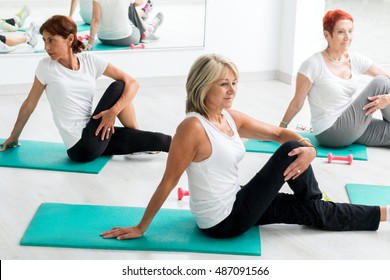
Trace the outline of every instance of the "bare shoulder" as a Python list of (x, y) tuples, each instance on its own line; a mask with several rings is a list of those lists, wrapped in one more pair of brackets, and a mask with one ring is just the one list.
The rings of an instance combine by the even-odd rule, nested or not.
[(239, 127), (244, 123), (247, 121), (251, 120), (252, 118), (245, 114), (239, 111), (231, 109), (228, 109), (230, 110), (226, 110), (229, 112), (233, 119), (236, 124), (237, 127)]
[(189, 117), (191, 118), (187, 118), (180, 123), (176, 130), (176, 134), (184, 134), (193, 137), (198, 134), (204, 132), (204, 130), (203, 126), (200, 121), (200, 120), (195, 117)]

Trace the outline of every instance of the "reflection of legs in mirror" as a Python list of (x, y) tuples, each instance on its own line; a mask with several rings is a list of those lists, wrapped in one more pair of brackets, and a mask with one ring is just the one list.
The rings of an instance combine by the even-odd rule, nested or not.
[(27, 44), (28, 44), (33, 47), (38, 43), (38, 39), (37, 36), (39, 27), (33, 22), (31, 22), (30, 26), (27, 30), (25, 34), (25, 35), (27, 39)]
[(159, 38), (155, 34), (157, 30), (162, 23), (164, 19), (164, 17), (162, 13), (160, 11), (153, 19), (149, 24), (145, 33), (144, 32), (143, 40), (147, 40), (145, 41), (152, 40), (158, 40)]
[(24, 6), (13, 18), (5, 19), (0, 19), (0, 29), (10, 32), (13, 32), (18, 31), (19, 28), (22, 27), (26, 19), (29, 15), (30, 14), (30, 10), (28, 6)]
[(143, 20), (147, 20), (148, 18), (149, 13), (152, 11), (153, 5), (152, 1), (150, 0), (147, 1), (147, 2), (141, 10), (143, 11), (142, 16), (141, 16)]
[(24, 6), (16, 15), (17, 18), (19, 19), (17, 23), (18, 26), (21, 27), (23, 26), (26, 19), (30, 14), (30, 8), (28, 6)]
[(16, 47), (12, 47), (7, 45), (1, 40), (2, 36), (0, 34), (0, 54), (12, 52), (15, 48)]
[(14, 50), (16, 45), (27, 43), (28, 44), (32, 47), (35, 47), (38, 41), (37, 36), (38, 26), (34, 23), (32, 22), (29, 28), (24, 35), (20, 36), (6, 36), (0, 35), (0, 53), (7, 53)]
[(0, 30), (4, 30), (10, 32), (14, 32), (18, 30), (18, 26), (16, 26), (16, 21), (13, 19), (0, 19)]

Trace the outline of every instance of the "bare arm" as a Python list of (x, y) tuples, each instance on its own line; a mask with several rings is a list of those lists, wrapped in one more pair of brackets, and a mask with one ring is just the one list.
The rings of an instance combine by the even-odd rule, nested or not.
[(187, 167), (196, 157), (200, 143), (204, 140), (204, 129), (192, 119), (186, 119), (178, 127), (170, 148), (166, 167), (164, 175), (155, 192), (150, 200), (143, 216), (139, 224), (133, 227), (115, 228), (102, 233), (101, 235), (105, 238), (130, 239), (141, 237), (145, 232), (170, 193), (177, 184), (181, 176)]
[(109, 109), (101, 112), (93, 117), (95, 119), (102, 119), (100, 124), (95, 132), (95, 135), (99, 135), (102, 130), (101, 139), (108, 138), (110, 133), (109, 129), (113, 128), (115, 123), (115, 119), (126, 106), (133, 101), (138, 90), (139, 86), (137, 82), (131, 77), (123, 71), (109, 63), (106, 68), (103, 74), (106, 76), (118, 81), (123, 81), (125, 85), (123, 92), (121, 96), (115, 104)]
[(97, 32), (100, 24), (101, 18), (101, 9), (100, 5), (97, 1), (93, 1), (92, 4), (92, 18), (90, 26), (90, 35), (87, 46), (86, 47), (87, 50), (92, 49)]
[(304, 147), (300, 147), (293, 150), (288, 154), (291, 156), (298, 155), (297, 159), (284, 171), (285, 180), (294, 179), (300, 175), (296, 173), (296, 170), (305, 171), (316, 156), (316, 151), (309, 141), (303, 139), (302, 136), (295, 132), (290, 130), (274, 126), (254, 119), (240, 112), (232, 110), (229, 110), (237, 126), (238, 131), (241, 137), (262, 140), (284, 143), (291, 140), (299, 141)]
[(69, 17), (73, 17), (73, 15), (75, 11), (78, 4), (78, 0), (71, 0), (70, 10), (69, 13)]
[(368, 75), (372, 77), (378, 76), (379, 75), (383, 75), (390, 79), (390, 72), (376, 64), (374, 64), (369, 67), (369, 68), (364, 74)]
[(30, 91), (27, 97), (21, 106), (19, 110), (18, 116), (13, 129), (10, 136), (5, 142), (1, 144), (2, 147), (0, 151), (4, 151), (7, 147), (11, 147), (17, 144), (23, 129), (29, 118), (35, 109), (42, 94), (45, 88), (45, 86), (39, 82), (39, 81), (35, 76), (34, 82)]
[(298, 73), (296, 80), (296, 89), (295, 94), (288, 107), (282, 120), (280, 124), (280, 127), (282, 127), (286, 128), (291, 121), (302, 108), (305, 100), (308, 93), (312, 87), (312, 83), (310, 81), (307, 77), (300, 73)]

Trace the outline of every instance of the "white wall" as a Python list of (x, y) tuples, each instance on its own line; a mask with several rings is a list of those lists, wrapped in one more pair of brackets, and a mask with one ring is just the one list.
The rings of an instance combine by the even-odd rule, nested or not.
[(290, 0), (282, 0), (281, 33), (280, 37), (279, 64), (279, 79), (288, 83), (291, 83), (302, 62), (310, 55), (321, 50), (321, 45), (323, 40), (322, 23), (322, 19), (325, 7), (325, 1), (301, 0), (292, 1)]
[[(142, 50), (106, 52), (101, 52), (97, 54), (104, 56), (114, 64), (128, 72), (133, 76), (142, 78), (149, 77), (185, 76), (192, 62), (200, 55), (204, 53), (219, 53), (232, 59), (238, 66), (241, 73), (250, 72), (263, 77), (273, 78), (280, 68), (287, 75), (293, 75), (295, 68), (294, 58), (296, 51), (291, 52), (290, 48), (294, 48), (294, 36), (287, 36), (287, 32), (300, 33), (293, 30), (300, 24), (291, 25), (289, 29), (282, 25), (291, 24), (286, 18), (294, 18), (295, 10), (291, 11), (282, 7), (294, 1), (293, 6), (300, 6), (300, 1), (321, 3), (325, 0), (259, 0), (240, 3), (233, 0), (207, 0), (206, 47), (198, 49), (146, 50)], [(0, 85), (26, 84), (33, 81), (34, 73), (37, 63), (46, 54), (9, 54), (0, 56)], [(306, 36), (313, 35), (309, 32), (305, 32)]]

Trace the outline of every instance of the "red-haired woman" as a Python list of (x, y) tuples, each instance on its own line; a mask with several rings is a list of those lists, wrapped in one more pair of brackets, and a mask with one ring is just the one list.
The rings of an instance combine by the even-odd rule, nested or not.
[[(20, 109), (18, 117), (10, 136), (2, 145), (1, 152), (10, 147), (17, 145), (19, 137), (30, 116), (33, 112), (43, 92), (45, 90), (52, 110), (54, 121), (66, 146), (68, 155), (73, 161), (84, 162), (91, 161), (102, 155), (110, 155), (127, 154), (145, 151), (169, 151), (171, 136), (158, 133), (143, 131), (139, 130), (133, 105), (133, 101), (138, 89), (138, 84), (133, 78), (104, 59), (89, 52), (81, 52), (85, 47), (83, 43), (77, 39), (77, 26), (70, 17), (56, 15), (47, 20), (40, 29), (45, 45), (45, 49), (49, 57), (43, 58), (37, 67), (34, 82), (29, 94)], [(115, 80), (107, 89), (98, 103), (96, 108), (92, 112), (93, 98), (96, 87), (96, 81), (102, 74)], [(124, 127), (113, 126), (117, 117)]]
[[(311, 124), (317, 140), (323, 145), (331, 147), (341, 147), (356, 143), (372, 146), (390, 147), (390, 94), (390, 73), (372, 62), (371, 60), (357, 53), (349, 51), (354, 29), (354, 24), (352, 16), (343, 10), (333, 10), (327, 12), (323, 19), (324, 36), (328, 43), (326, 49), (311, 56), (302, 64), (297, 75), (295, 96), (291, 101), (279, 126), (286, 127), (301, 109), (307, 96), (311, 112)], [(365, 74), (375, 78), (358, 94), (358, 74)], [(377, 109), (381, 111), (382, 119), (372, 118)]]

